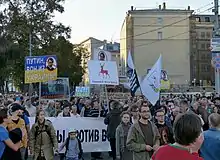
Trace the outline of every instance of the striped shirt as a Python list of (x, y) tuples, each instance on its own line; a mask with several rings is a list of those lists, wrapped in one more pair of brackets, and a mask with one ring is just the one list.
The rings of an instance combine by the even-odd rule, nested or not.
[(99, 109), (91, 108), (90, 111), (89, 115), (91, 116), (89, 117), (99, 117)]

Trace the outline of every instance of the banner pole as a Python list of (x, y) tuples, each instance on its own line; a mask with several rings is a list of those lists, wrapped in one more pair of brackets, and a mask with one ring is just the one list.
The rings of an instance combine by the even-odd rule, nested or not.
[(99, 118), (101, 113), (101, 109), (102, 105), (101, 107), (102, 103), (102, 95), (103, 89), (103, 85), (100, 85), (100, 89), (99, 98), (99, 106), (100, 104), (99, 111)]
[(110, 111), (109, 102), (108, 94), (106, 85), (104, 85), (104, 91), (105, 93), (107, 106), (108, 112)]
[(41, 102), (41, 82), (39, 82), (39, 95), (38, 93), (39, 99), (39, 106)]

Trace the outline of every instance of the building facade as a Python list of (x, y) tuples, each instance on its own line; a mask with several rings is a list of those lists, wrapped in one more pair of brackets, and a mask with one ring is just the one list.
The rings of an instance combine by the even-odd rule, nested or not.
[(121, 31), (121, 49), (120, 49), (122, 69), (122, 74), (126, 76), (126, 63), (128, 51), (130, 50), (133, 57), (133, 60), (139, 76), (141, 77), (147, 74), (147, 69), (152, 67), (161, 54), (163, 63), (163, 69), (167, 71), (170, 82), (174, 84), (186, 84), (190, 79), (190, 18), (193, 12), (189, 6), (186, 10), (172, 9), (167, 9), (164, 2), (162, 6), (160, 5), (158, 9), (134, 10), (134, 6), (130, 8), (132, 9), (128, 11), (122, 26)]
[(198, 85), (209, 85), (213, 84), (214, 80), (214, 69), (211, 65), (211, 61), (212, 57), (210, 50), (210, 42), (212, 35), (214, 24), (215, 19), (214, 15), (193, 15), (191, 18), (191, 30), (190, 34), (191, 40), (191, 60), (190, 64), (191, 76), (191, 82), (195, 82)]

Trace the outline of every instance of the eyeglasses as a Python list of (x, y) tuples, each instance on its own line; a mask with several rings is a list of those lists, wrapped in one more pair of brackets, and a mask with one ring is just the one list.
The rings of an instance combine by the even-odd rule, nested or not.
[(150, 111), (148, 109), (147, 111), (145, 110), (140, 112), (143, 113), (150, 113)]
[(164, 117), (166, 115), (158, 115), (155, 117)]

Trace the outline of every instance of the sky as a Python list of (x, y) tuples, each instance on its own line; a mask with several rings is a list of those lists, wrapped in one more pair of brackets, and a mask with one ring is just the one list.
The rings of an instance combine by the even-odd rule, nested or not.
[[(127, 11), (133, 6), (137, 9), (148, 9), (157, 8), (161, 3), (161, 5), (165, 2), (168, 9), (186, 9), (189, 5), (196, 13), (200, 13), (209, 8), (213, 6), (213, 0), (169, 0), (163, 1), (165, 0), (66, 0), (65, 5), (64, 3), (65, 12), (61, 14), (59, 13), (55, 13), (55, 21), (60, 22), (66, 25), (71, 27), (72, 31), (71, 36), (72, 36), (70, 41), (73, 43), (79, 43), (88, 38), (93, 37), (101, 40), (105, 40), (115, 42), (113, 41), (120, 42), (120, 31)], [(205, 12), (212, 14), (209, 10)]]

